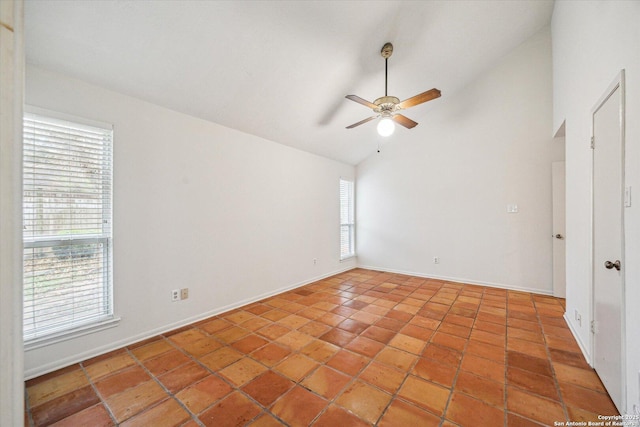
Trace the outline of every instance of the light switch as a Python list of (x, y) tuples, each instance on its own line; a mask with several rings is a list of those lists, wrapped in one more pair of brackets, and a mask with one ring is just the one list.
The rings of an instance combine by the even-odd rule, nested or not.
[(624, 194), (624, 206), (627, 207), (631, 207), (631, 186), (627, 186), (629, 187), (625, 187)]
[(515, 204), (510, 204), (508, 205), (507, 206), (507, 212), (510, 213), (518, 213), (518, 206)]

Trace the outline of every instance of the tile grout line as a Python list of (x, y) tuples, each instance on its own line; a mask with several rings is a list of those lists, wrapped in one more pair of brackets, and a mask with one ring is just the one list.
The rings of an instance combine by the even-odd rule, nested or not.
[[(149, 375), (164, 391), (170, 400), (172, 397), (191, 417), (199, 426), (203, 426), (199, 419), (194, 415), (192, 411), (170, 392), (154, 374), (150, 372), (146, 366), (139, 360), (131, 350), (127, 346), (126, 350), (130, 357)], [(157, 403), (143, 409), (143, 410), (127, 419), (128, 420), (140, 415), (160, 405), (160, 404), (169, 399), (163, 399)], [(169, 341), (164, 335), (160, 335), (165, 342)], [(173, 369), (177, 369), (187, 364), (188, 362), (175, 368)], [(171, 341), (167, 343), (176, 348)], [(173, 371), (173, 370), (165, 372), (166, 373)], [(162, 352), (158, 357), (161, 357)]]
[[(334, 404), (344, 409), (349, 413), (353, 414), (356, 418), (361, 419), (358, 415), (353, 413), (349, 409), (339, 405), (336, 401), (344, 392), (351, 385), (356, 382), (357, 375), (364, 371), (368, 365), (370, 365), (373, 360), (373, 358), (369, 363), (353, 375), (350, 375), (350, 381), (346, 383), (334, 397), (330, 399), (328, 399), (320, 395), (313, 390), (303, 385), (302, 382), (306, 379), (310, 377), (323, 366), (326, 366), (326, 362), (324, 362), (304, 375), (300, 380), (293, 382), (298, 386), (319, 397), (328, 402), (323, 409), (310, 420), (309, 425), (311, 425), (317, 421), (328, 410), (330, 405)], [(357, 353), (345, 348), (345, 346), (339, 346), (336, 344), (322, 340), (324, 342), (336, 346), (340, 349), (354, 353)], [(290, 390), (288, 392), (276, 399), (269, 407), (273, 407), (286, 394), (290, 393)], [(339, 323), (334, 326), (330, 325), (332, 329), (341, 329), (337, 326)], [(306, 357), (306, 355), (302, 354), (299, 350), (295, 350), (297, 354), (301, 354)], [(292, 355), (288, 355), (284, 360), (288, 359)], [(331, 313), (332, 311), (328, 309), (327, 313)], [(319, 336), (313, 338), (320, 340)], [(275, 417), (277, 416), (270, 411), (271, 414)], [(287, 424), (283, 419), (283, 422), (286, 426)], [(356, 298), (351, 298), (352, 302)], [(351, 317), (347, 317), (345, 320), (349, 319)], [(328, 369), (333, 369), (332, 367), (328, 367)], [(356, 339), (354, 338), (349, 343)], [(351, 285), (350, 289), (354, 287)], [(343, 304), (339, 305), (343, 307)]]
[[(474, 315), (472, 324), (469, 328), (469, 335), (466, 339), (464, 346), (461, 352), (460, 351), (461, 356), (451, 385), (450, 392), (441, 417), (441, 427), (446, 422), (454, 424), (453, 421), (447, 420), (447, 413), (453, 397), (458, 378), (462, 369), (462, 364), (467, 347), (473, 330), (473, 326), (475, 325), (482, 301), (482, 297), (479, 297), (480, 301), (477, 308), (474, 311)], [(455, 299), (451, 303), (449, 308), (443, 316), (440, 324), (438, 327), (439, 330), (447, 315), (450, 311), (464, 289), (464, 284)]]
[[(183, 349), (175, 346), (173, 342), (169, 340), (168, 340), (173, 347), (176, 348), (184, 353)], [(209, 369), (209, 368), (205, 366), (205, 368), (210, 372), (214, 372)], [(303, 378), (303, 379), (311, 375), (311, 371), (307, 376)], [(229, 346), (231, 345), (229, 344), (223, 343), (225, 344), (222, 345)], [(362, 368), (360, 372), (367, 368)], [(167, 337), (162, 337), (166, 340), (167, 340)], [(153, 374), (150, 376), (155, 377)], [(194, 361), (198, 362), (200, 361), (196, 360)], [(137, 362), (140, 364), (141, 364), (139, 361)], [(190, 358), (193, 360), (193, 357)], [(238, 388), (236, 387), (234, 386), (234, 388)], [(205, 333), (207, 332), (205, 331), (204, 331)], [(138, 359), (136, 358), (135, 358), (136, 360)], [(146, 366), (145, 369), (146, 371)], [(176, 369), (178, 368), (177, 366)], [(299, 351), (298, 352), (299, 354)], [(314, 371), (315, 373), (315, 370)], [(335, 401), (335, 398), (334, 399)]]
[[(288, 298), (282, 297), (282, 305), (272, 306), (264, 303), (272, 298), (252, 303), (261, 303), (270, 309), (266, 313), (277, 310), (287, 313), (285, 317), (295, 315), (303, 318), (307, 321), (292, 330), (292, 323), (279, 324), (279, 320), (273, 320), (251, 312), (241, 307), (224, 314), (228, 315), (243, 311), (254, 316), (243, 321), (232, 321), (217, 315), (186, 326), (184, 330), (169, 335), (172, 331), (157, 336), (158, 340), (133, 348), (133, 344), (122, 348), (154, 381), (160, 385), (166, 396), (156, 404), (144, 408), (139, 412), (126, 419), (128, 421), (149, 411), (167, 401), (169, 397), (174, 399), (192, 418), (184, 423), (193, 421), (202, 426), (204, 424), (199, 419), (176, 395), (202, 381), (208, 376), (191, 382), (175, 393), (171, 393), (159, 380), (160, 376), (165, 375), (193, 362), (208, 373), (231, 387), (232, 392), (214, 401), (199, 413), (205, 413), (235, 392), (246, 398), (260, 409), (257, 415), (246, 422), (251, 423), (268, 416), (288, 426), (288, 423), (272, 412), (271, 408), (294, 388), (298, 386), (324, 401), (324, 407), (315, 415), (310, 424), (315, 423), (326, 414), (330, 406), (335, 406), (361, 420), (371, 424), (359, 415), (345, 407), (341, 406), (337, 402), (349, 388), (358, 381), (391, 397), (382, 410), (373, 424), (376, 425), (389, 415), (393, 402), (398, 401), (431, 414), (432, 410), (401, 397), (400, 392), (411, 376), (441, 387), (440, 382), (413, 373), (417, 365), (425, 356), (426, 349), (431, 345), (456, 352), (462, 354), (454, 374), (449, 388), (449, 394), (443, 408), (440, 425), (452, 422), (446, 419), (447, 412), (450, 408), (457, 383), (462, 372), (462, 360), (467, 353), (475, 327), (480, 325), (478, 317), (482, 313), (491, 314), (491, 311), (482, 311), (482, 308), (500, 307), (494, 298), (487, 299), (493, 292), (487, 293), (487, 287), (481, 287), (481, 292), (470, 296), (479, 300), (474, 310), (473, 320), (468, 328), (469, 332), (463, 345), (461, 353), (456, 349), (433, 341), (435, 336), (439, 332), (456, 337), (463, 337), (457, 334), (463, 331), (452, 328), (442, 329), (446, 317), (454, 314), (468, 316), (460, 311), (453, 312), (455, 304), (461, 310), (468, 310), (470, 306), (463, 306), (472, 301), (460, 301), (466, 290), (470, 291), (476, 287), (464, 284), (449, 288), (446, 281), (437, 281), (437, 289), (429, 287), (429, 295), (427, 299), (422, 299), (425, 294), (421, 293), (421, 298), (416, 298), (419, 290), (423, 289), (428, 284), (428, 280), (420, 280), (418, 285), (404, 278), (411, 276), (397, 275), (386, 276), (384, 280), (375, 275), (368, 275), (354, 276), (343, 275), (340, 279), (307, 285), (310, 293), (306, 295), (298, 294), (294, 299), (293, 291), (282, 293)], [(138, 348), (161, 340), (171, 347), (168, 351), (177, 350), (189, 360), (157, 376), (151, 373), (144, 364), (151, 360), (162, 357), (166, 352), (156, 354), (143, 362), (134, 355), (133, 351)], [(294, 384), (292, 388), (281, 394), (277, 395), (276, 399), (266, 407), (245, 392), (242, 388), (269, 372), (273, 372), (285, 378)], [(508, 341), (510, 335), (508, 331), (509, 315), (513, 311), (514, 319), (519, 318), (526, 319), (515, 315), (528, 313), (523, 309), (512, 311), (521, 304), (517, 291), (506, 290), (502, 292), (504, 308), (504, 333), (503, 366), (504, 370), (503, 385), (504, 389), (502, 408), (504, 412), (503, 423), (507, 424), (509, 419), (508, 400)], [(385, 342), (366, 337), (384, 346), (380, 350), (371, 356), (345, 348), (353, 341), (363, 336), (364, 332), (386, 318), (400, 322), (402, 326), (393, 329), (393, 336)], [(249, 336), (256, 336), (266, 341), (262, 346), (249, 350), (239, 350), (241, 358), (215, 371), (199, 360), (221, 348), (236, 349), (233, 345)], [(323, 367), (349, 376), (349, 380), (330, 398), (325, 397), (302, 383), (313, 376)], [(404, 375), (394, 392), (390, 392), (373, 383), (361, 378), (365, 371), (371, 368), (374, 362), (379, 363)], [(267, 370), (237, 386), (219, 372), (243, 359), (253, 360)], [(292, 380), (289, 376), (273, 368), (295, 355), (307, 357), (314, 362), (315, 366), (298, 380)], [(191, 341), (184, 341), (184, 348), (170, 338), (173, 336), (190, 330), (202, 332), (205, 336), (220, 344), (219, 348), (201, 355), (196, 355), (203, 349), (208, 349), (208, 346), (190, 347)], [(367, 358), (368, 362), (353, 374), (348, 374), (327, 364), (341, 351)], [(297, 302), (304, 297), (315, 294), (327, 298), (342, 298), (344, 302), (330, 301), (337, 306), (330, 310), (322, 308), (323, 315), (308, 317), (311, 312), (306, 315), (298, 314), (312, 308), (314, 304), (305, 304)], [(222, 329), (237, 327), (248, 334), (236, 339), (223, 341), (216, 336), (217, 332), (210, 333), (203, 329), (203, 324), (218, 319), (225, 321), (229, 325)], [(428, 327), (423, 327), (426, 323), (414, 324), (410, 323), (418, 317), (421, 310), (428, 310), (424, 307), (430, 303), (446, 304), (448, 306), (444, 314), (433, 310), (432, 313), (441, 316), (437, 327), (433, 331)], [(398, 347), (389, 344), (395, 337), (401, 334), (403, 329), (411, 325), (431, 332), (427, 339), (416, 338), (423, 342), (419, 352), (415, 353), (416, 344), (406, 340), (397, 342)], [(386, 348), (397, 350), (416, 358), (405, 369), (401, 369), (383, 362), (377, 359)], [(261, 359), (251, 355), (270, 344), (286, 348), (290, 352), (271, 366), (267, 366)], [(547, 361), (551, 366), (551, 371), (556, 391), (560, 399), (564, 415), (568, 420), (568, 408), (559, 389), (560, 385), (555, 368), (551, 360), (551, 348), (548, 344), (547, 335), (541, 330), (542, 339), (544, 343)], [(539, 306), (548, 306), (546, 318), (555, 321), (555, 309), (551, 303), (547, 303), (543, 300), (538, 301), (533, 293), (527, 293), (529, 302), (534, 310), (538, 326), (543, 329), (543, 315), (538, 311)], [(355, 335), (348, 344), (342, 346), (319, 338), (324, 334), (332, 330), (341, 330)], [(115, 416), (98, 390), (95, 382), (88, 375), (84, 362), (80, 362), (79, 365), (92, 388), (113, 421)], [(276, 340), (292, 331), (307, 335), (312, 340), (301, 346), (298, 341), (292, 341), (288, 345)], [(319, 341), (325, 345), (335, 346), (337, 350), (327, 357), (323, 357), (321, 352), (316, 355), (314, 349), (304, 352), (305, 348)], [(273, 325), (277, 325), (286, 328), (288, 332), (273, 339), (259, 333), (259, 330)], [(333, 310), (344, 306), (350, 301), (358, 301), (365, 302), (366, 306), (355, 310), (347, 315), (334, 313)], [(339, 323), (349, 319), (366, 323), (367, 327), (357, 333), (348, 329), (338, 328)], [(377, 306), (376, 301), (395, 302), (391, 307), (385, 304), (378, 306), (387, 309), (384, 315), (375, 310), (367, 311), (367, 307)], [(340, 322), (327, 323), (317, 320), (323, 316), (331, 313), (344, 319)], [(270, 322), (257, 329), (249, 326), (242, 326), (246, 322), (260, 318)], [(322, 328), (308, 329), (306, 333), (299, 330), (312, 322), (316, 322), (324, 328), (329, 327), (323, 333), (315, 334)], [(378, 317), (371, 323), (352, 318), (359, 313), (365, 313), (369, 315)], [(28, 391), (24, 391), (30, 425), (34, 425), (32, 410), (29, 400)], [(394, 284), (400, 289), (384, 292), (378, 288), (387, 281)], [(406, 320), (386, 315), (394, 310), (412, 315)], [(466, 396), (490, 406), (498, 408), (493, 404), (474, 394), (462, 393)], [(431, 301), (436, 297), (452, 296), (455, 289), (455, 296), (452, 300), (445, 302)], [(536, 397), (546, 397), (524, 388), (521, 391)], [(407, 311), (396, 308), (402, 304), (412, 305), (411, 310)], [(443, 361), (449, 359), (433, 359), (425, 359), (444, 365), (449, 365)], [(118, 372), (130, 368), (126, 367), (118, 371), (111, 372), (100, 380), (105, 379)], [(456, 323), (453, 317), (447, 324), (465, 326), (465, 323)], [(473, 355), (490, 361), (495, 361), (487, 355), (481, 355)], [(448, 344), (458, 346), (459, 341), (448, 340)], [(478, 378), (486, 378), (469, 371), (464, 371)], [(483, 318), (482, 323), (487, 321), (492, 324), (496, 320)], [(529, 419), (527, 415), (515, 414), (523, 419)], [(422, 304), (416, 305), (414, 299), (420, 300)], [(490, 340), (486, 342), (478, 341), (482, 344), (488, 344)], [(406, 303), (409, 298), (413, 299), (411, 303)], [(189, 353), (188, 347), (191, 351), (195, 348), (194, 353)], [(509, 298), (510, 294), (519, 298)], [(513, 345), (520, 344), (519, 339)], [(519, 386), (515, 385), (516, 389), (521, 390)], [(530, 420), (537, 425), (538, 421)], [(414, 307), (418, 307), (417, 311), (413, 311)], [(555, 327), (556, 323), (548, 323)], [(284, 311), (281, 307), (288, 307)], [(199, 337), (192, 341), (199, 341)], [(385, 295), (390, 296), (388, 300)], [(417, 338), (412, 335), (407, 336)]]
[[(366, 384), (388, 395), (391, 395), (391, 398), (373, 425), (377, 425), (384, 415), (395, 398), (396, 399), (401, 399), (401, 401), (405, 401), (398, 394), (403, 385), (411, 374), (411, 371), (420, 358), (420, 355), (417, 355), (416, 361), (412, 364), (412, 368), (408, 370), (403, 380), (400, 384), (397, 389), (393, 394), (388, 392), (387, 390), (382, 389), (376, 385), (366, 382)], [(343, 387), (340, 392), (335, 395), (329, 403), (329, 404), (334, 403), (348, 412), (352, 414), (357, 418), (362, 420), (361, 417), (354, 413), (350, 410), (341, 405), (336, 402), (338, 399), (350, 385), (354, 384), (357, 381), (363, 381), (358, 378), (368, 367), (372, 365), (375, 360), (375, 356), (376, 356), (381, 352), (379, 352), (373, 357), (371, 357), (369, 362), (359, 370), (356, 374), (352, 375), (352, 380)], [(326, 412), (328, 405), (312, 420), (311, 424), (319, 419), (322, 413)], [(388, 311), (391, 311), (395, 307), (401, 303), (397, 302), (394, 306), (390, 307)], [(370, 305), (383, 298), (376, 298), (375, 300), (367, 304)], [(368, 290), (370, 291), (380, 285), (372, 285), (374, 286)], [(405, 351), (393, 346), (391, 347), (401, 351)], [(405, 324), (409, 324), (411, 322), (406, 320)], [(363, 331), (357, 335), (357, 337), (362, 335)], [(359, 296), (365, 295), (364, 292), (359, 294)], [(389, 344), (388, 343), (384, 345), (386, 348)], [(416, 316), (412, 315), (411, 320)], [(375, 326), (375, 323), (368, 326)], [(426, 300), (423, 305), (424, 306), (428, 300)], [(352, 300), (356, 300), (357, 298), (352, 298)], [(399, 329), (396, 335), (400, 333)], [(390, 367), (391, 369), (395, 369), (395, 367)], [(357, 311), (358, 312), (362, 311), (362, 309)], [(351, 316), (347, 319), (353, 318)], [(381, 318), (386, 316), (382, 315)], [(415, 406), (412, 402), (411, 405)], [(352, 351), (347, 349), (346, 349), (348, 351)], [(380, 342), (375, 340), (373, 341)], [(363, 355), (361, 356), (368, 357)], [(352, 341), (356, 339), (354, 338)], [(412, 353), (406, 352), (410, 354)], [(363, 421), (368, 422), (364, 420)]]
[[(168, 341), (170, 345), (177, 349), (197, 363), (211, 374), (220, 379), (231, 387), (232, 392), (215, 401), (201, 410), (199, 414), (203, 414), (228, 397), (236, 391), (251, 401), (256, 403), (259, 407), (266, 409), (264, 409), (253, 418), (247, 421), (247, 425), (250, 422), (255, 420), (266, 411), (275, 418), (280, 419), (274, 414), (269, 411), (269, 409), (256, 400), (250, 395), (242, 390), (240, 386), (237, 386), (218, 372), (230, 366), (248, 356), (248, 354), (244, 354), (244, 356), (237, 360), (228, 364), (218, 371), (213, 370), (204, 364), (197, 358), (188, 353), (168, 337), (163, 335), (163, 338)], [(222, 344), (223, 345), (219, 349), (224, 347), (233, 348), (231, 344), (241, 340), (241, 338), (231, 343), (222, 342), (214, 336), (198, 326), (195, 326), (191, 329), (197, 329), (201, 331), (211, 338)], [(222, 331), (234, 327), (240, 328), (250, 332), (249, 335), (254, 334), (254, 332), (242, 327), (236, 323), (228, 322), (232, 325), (219, 331)], [(187, 408), (186, 408), (191, 415), (193, 419), (197, 422), (200, 427), (205, 425), (200, 421), (199, 417)], [(199, 357), (203, 357), (219, 350), (217, 349), (202, 355)], [(259, 361), (255, 361), (270, 370), (272, 369)], [(185, 363), (163, 374), (165, 374), (185, 365)], [(261, 376), (265, 374), (263, 373), (250, 380), (248, 383)], [(184, 407), (180, 399), (176, 398), (175, 399)], [(181, 391), (198, 382), (190, 384)], [(241, 307), (231, 312), (235, 312), (242, 309)], [(255, 351), (267, 345), (266, 344), (253, 351)], [(269, 339), (271, 344), (276, 341)], [(213, 317), (220, 318), (219, 316), (215, 316)], [(271, 406), (276, 403), (274, 401)], [(278, 309), (274, 307), (273, 309)]]
[(544, 342), (546, 355), (549, 362), (550, 367), (555, 388), (560, 400), (559, 401), (562, 407), (566, 422), (570, 420), (566, 403), (564, 401), (564, 397), (561, 391), (558, 379), (556, 373), (555, 368), (552, 361), (551, 354), (543, 324), (539, 314), (538, 309), (537, 303), (534, 298), (533, 302), (536, 312), (536, 317), (541, 330), (542, 335)]
[[(471, 339), (471, 335), (478, 320), (478, 316), (480, 313), (486, 294), (484, 288), (478, 306), (476, 310), (472, 326), (470, 330), (470, 334), (468, 338), (463, 351), (462, 350), (463, 360), (466, 354), (466, 350)], [(505, 348), (503, 356), (503, 366), (505, 366), (505, 376), (506, 374), (506, 323), (507, 319), (506, 312), (506, 301), (509, 295), (505, 294), (505, 344)], [(462, 370), (462, 361), (461, 359), (456, 375), (455, 381), (453, 385), (450, 399), (452, 399), (455, 387), (459, 375)], [(504, 407), (506, 404), (506, 398), (504, 394), (506, 393), (506, 387), (504, 387), (503, 396), (504, 401), (503, 404), (503, 410), (505, 413), (505, 420), (506, 418), (506, 411), (504, 411)], [(477, 398), (474, 396), (470, 396), (472, 398), (480, 401), (493, 407), (495, 406)], [(460, 392), (463, 394), (469, 396), (468, 393)], [(449, 420), (443, 419), (443, 423)], [(450, 402), (447, 403), (447, 410)], [(475, 373), (469, 373), (475, 376)], [(479, 376), (480, 379), (485, 377)], [(477, 356), (489, 360), (481, 356)], [(506, 427), (506, 422), (503, 423)]]
[[(569, 420), (567, 416), (568, 412), (561, 393), (560, 392), (559, 385), (550, 354), (549, 346), (548, 346), (542, 323), (535, 298), (535, 294), (529, 293), (535, 314), (536, 322), (540, 328), (540, 334), (544, 342), (546, 359), (539, 358), (536, 356), (531, 356), (543, 360), (549, 364), (551, 371), (551, 378), (554, 382), (554, 386), (559, 397), (558, 403), (561, 405), (566, 420)], [(553, 401), (554, 399), (539, 394), (534, 391), (526, 389), (515, 384), (514, 387), (529, 395), (547, 400)], [(539, 424), (540, 422), (529, 417), (529, 416), (519, 413), (514, 413), (518, 416), (529, 421)], [(533, 373), (537, 375), (543, 375), (541, 374)]]
[[(443, 313), (442, 317), (439, 321), (438, 327), (434, 330), (427, 341), (426, 341), (421, 353), (408, 371), (403, 382), (398, 388), (396, 393), (398, 396), (396, 397), (402, 401), (408, 401), (399, 395), (399, 391), (406, 382), (422, 356), (428, 345), (431, 344), (441, 346), (438, 344), (432, 342), (433, 338), (440, 328), (446, 316), (446, 313)], [(442, 291), (446, 282), (442, 282), (439, 286), (436, 292), (427, 299), (424, 303), (421, 308), (422, 308), (436, 296)], [(448, 402), (447, 402), (440, 417), (440, 424), (444, 423), (447, 408)], [(443, 385), (434, 382), (418, 376), (417, 377), (423, 380), (443, 387)], [(453, 388), (452, 387), (449, 393), (448, 400), (449, 400), (453, 392)], [(424, 410), (436, 416), (433, 412), (425, 408)], [(412, 402), (408, 402), (413, 406), (420, 407)], [(418, 311), (412, 318), (412, 321), (417, 315)], [(448, 313), (451, 307), (447, 310), (447, 314)], [(411, 324), (408, 320), (407, 324)]]
[[(325, 366), (327, 362), (323, 362), (318, 364), (318, 366), (307, 373), (301, 378), (297, 381), (293, 380), (285, 375), (285, 377), (294, 383), (294, 387), (279, 397), (275, 400), (268, 406), (263, 405), (238, 387), (234, 384), (230, 384), (233, 388), (247, 397), (252, 401), (256, 403), (261, 407), (264, 408), (255, 418), (249, 421), (255, 420), (258, 417), (264, 413), (272, 416), (285, 424), (288, 424), (270, 410), (283, 396), (289, 393), (297, 386), (299, 386), (312, 393), (322, 399), (328, 401), (328, 403), (323, 410), (312, 419), (311, 423), (315, 422), (328, 408), (331, 403), (334, 403), (337, 398), (341, 393), (349, 385), (355, 382), (355, 377), (343, 387), (333, 398), (329, 400), (303, 385), (302, 382), (306, 379), (312, 376), (321, 366)], [(304, 346), (299, 349), (295, 349), (292, 347), (284, 345), (291, 350), (291, 354), (288, 355), (283, 359), (279, 362), (281, 363), (288, 359), (295, 354), (301, 355), (304, 357), (308, 357), (300, 351), (307, 346)], [(279, 343), (277, 339), (273, 339), (265, 336), (265, 338), (269, 339), (270, 343), (278, 345)], [(273, 371), (273, 367), (269, 367), (260, 361), (255, 361), (266, 367), (269, 371)], [(209, 407), (205, 408), (202, 412), (204, 412), (215, 405), (219, 401), (212, 403)], [(286, 310), (283, 310), (290, 314), (288, 315), (293, 315), (305, 309), (301, 309), (292, 313)], [(297, 329), (291, 329), (288, 325), (284, 327), (286, 327), (290, 332), (299, 330)], [(247, 384), (252, 381), (263, 375), (265, 374), (263, 373), (252, 379)], [(224, 346), (231, 347), (231, 343), (223, 343)], [(234, 324), (230, 327), (236, 326), (241, 328), (240, 324)], [(273, 307), (272, 305), (272, 310), (280, 309), (280, 307)], [(254, 334), (258, 331), (250, 331), (250, 334)], [(267, 345), (266, 344), (254, 350), (255, 351)], [(364, 371), (365, 367), (363, 367), (358, 373)], [(315, 359), (310, 358), (316, 362), (320, 362)], [(248, 354), (246, 354), (242, 357), (248, 357)], [(229, 366), (237, 362), (233, 362), (227, 366)], [(276, 323), (278, 321), (272, 321), (272, 323)], [(314, 340), (320, 338), (314, 337)], [(310, 319), (308, 323), (314, 319)], [(209, 368), (205, 366), (209, 370), (213, 373)], [(222, 379), (226, 381), (226, 377)], [(206, 331), (203, 331), (210, 336)], [(282, 335), (281, 336), (286, 335), (286, 333)], [(336, 345), (332, 343), (328, 344)], [(334, 369), (329, 367), (328, 369)], [(360, 417), (355, 416), (359, 419)], [(327, 311), (328, 313), (332, 311)], [(336, 325), (334, 328), (338, 327)], [(233, 342), (240, 341), (237, 340)], [(237, 309), (240, 310), (241, 308)]]
[(88, 373), (84, 365), (84, 361), (79, 363), (80, 368), (86, 377), (95, 394), (100, 400), (100, 402), (107, 412), (111, 419), (113, 423), (117, 426), (118, 424), (117, 420), (111, 409), (107, 404), (106, 400), (102, 396), (95, 384), (93, 380)]
[[(471, 327), (470, 326), (469, 336), (466, 340), (463, 350), (461, 353), (461, 357), (457, 367), (456, 372), (453, 379), (447, 400), (445, 404), (441, 418), (440, 425), (442, 426), (446, 422), (448, 422), (447, 417), (446, 419), (447, 412), (452, 401), (456, 383), (461, 370), (462, 363), (467, 345), (476, 319), (479, 306), (475, 313), (474, 320)], [(447, 313), (449, 313), (459, 296), (458, 294), (451, 304), (449, 308), (442, 318), (439, 325), (434, 334), (439, 330), (446, 317)]]
[[(407, 371), (403, 379), (397, 388), (391, 399), (386, 406), (376, 421), (375, 426), (379, 423), (386, 414), (394, 400), (398, 399), (403, 402), (406, 400), (400, 396), (399, 393), (402, 388), (412, 374), (412, 372), (415, 368), (420, 359), (421, 355), (416, 355), (418, 356)], [(427, 346), (431, 341), (437, 329), (433, 331), (433, 332), (427, 341), (422, 349), (421, 353), (422, 355)], [(434, 297), (430, 295), (429, 299), (425, 300), (421, 307), (422, 308)], [(407, 326), (418, 314), (414, 314), (409, 321), (405, 322)], [(417, 407), (418, 406), (410, 402), (408, 402), (412, 405)], [(400, 333), (400, 328), (396, 335)], [(438, 291), (443, 287), (441, 285)], [(441, 418), (444, 417), (444, 411)], [(432, 413), (431, 410), (427, 412)], [(434, 295), (438, 294), (436, 292)], [(398, 305), (397, 303), (394, 307)], [(438, 329), (440, 326), (438, 324)], [(388, 344), (384, 345), (387, 346)]]
[[(323, 410), (318, 413), (310, 422), (310, 426), (314, 423), (328, 410), (330, 405), (333, 404), (343, 409), (357, 418), (365, 422), (369, 421), (364, 420), (358, 415), (354, 413), (349, 409), (336, 402), (344, 393), (348, 388), (359, 380), (359, 376), (374, 362), (375, 356), (370, 358), (369, 362), (353, 375), (349, 375), (351, 378), (349, 382), (347, 382), (333, 398), (329, 400), (329, 402)], [(356, 352), (345, 348), (347, 346), (338, 348), (361, 356), (368, 357)], [(366, 383), (385, 393), (386, 394), (391, 394), (384, 390), (383, 390), (376, 386), (372, 384)], [(357, 337), (353, 339), (348, 343), (350, 344), (352, 342), (358, 337), (361, 336), (364, 330), (355, 336)], [(352, 314), (352, 315), (361, 312), (361, 309)], [(357, 297), (349, 299), (352, 301), (355, 301)], [(374, 424), (372, 425), (376, 425), (380, 418), (380, 416)], [(316, 393), (312, 390), (306, 388), (306, 387), (304, 388), (310, 391)], [(389, 405), (393, 399), (393, 396), (388, 404)], [(311, 374), (304, 377), (307, 378), (311, 376)], [(315, 372), (320, 368), (319, 367), (313, 371)], [(365, 293), (360, 293), (359, 296), (363, 295)], [(326, 361), (322, 364), (326, 366)], [(347, 319), (351, 319), (351, 316), (346, 318)], [(335, 328), (341, 329), (336, 326), (332, 328)], [(379, 300), (381, 298), (377, 298), (375, 301)], [(368, 326), (374, 326), (375, 323)], [(327, 369), (333, 369), (331, 366)], [(373, 304), (373, 302), (368, 304), (368, 305)], [(344, 304), (339, 305), (344, 307)], [(304, 380), (302, 379), (299, 381), (301, 382)], [(392, 307), (388, 310), (391, 311)], [(300, 386), (304, 387), (301, 383)], [(329, 343), (333, 345), (337, 344)], [(376, 322), (380, 320), (379, 318)], [(375, 355), (377, 356), (379, 352)], [(323, 396), (319, 396), (323, 398)], [(380, 316), (383, 317), (385, 316)], [(371, 424), (373, 423), (368, 423)]]

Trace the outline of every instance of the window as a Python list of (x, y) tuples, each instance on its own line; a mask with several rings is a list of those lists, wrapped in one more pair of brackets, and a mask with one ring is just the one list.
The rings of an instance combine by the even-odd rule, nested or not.
[(354, 208), (354, 182), (342, 179), (340, 179), (340, 260), (355, 256), (355, 231)]
[(25, 342), (62, 333), (113, 319), (111, 250), (112, 252), (112, 130), (84, 125), (33, 114), (25, 114), (24, 125), (23, 239), (24, 243), (24, 307), (23, 312), (24, 336)]

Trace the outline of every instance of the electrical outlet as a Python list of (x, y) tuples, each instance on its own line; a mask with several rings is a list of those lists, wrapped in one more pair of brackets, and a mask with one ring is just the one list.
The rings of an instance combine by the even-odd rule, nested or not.
[(438, 258), (437, 256), (433, 258), (433, 263), (435, 264), (439, 264), (440, 261), (439, 256)]
[(313, 260), (313, 264), (316, 265), (317, 263), (317, 258), (314, 258)]
[(189, 296), (189, 292), (188, 288), (182, 288), (180, 292), (180, 299), (183, 300), (188, 299)]
[(171, 300), (172, 302), (176, 302), (180, 300), (180, 291), (176, 289), (171, 291)]

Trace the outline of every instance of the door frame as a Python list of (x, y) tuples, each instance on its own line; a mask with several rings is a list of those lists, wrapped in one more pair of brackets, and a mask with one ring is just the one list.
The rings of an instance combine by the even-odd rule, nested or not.
[(621, 366), (622, 408), (618, 408), (621, 412), (626, 411), (627, 407), (626, 397), (627, 393), (626, 362), (626, 306), (625, 302), (626, 296), (625, 218), (624, 192), (625, 188), (625, 142), (626, 138), (625, 131), (625, 70), (622, 69), (592, 109), (591, 116), (590, 146), (591, 150), (591, 216), (590, 220), (591, 230), (590, 242), (591, 246), (590, 256), (591, 272), (590, 277), (591, 331), (591, 359), (590, 364), (593, 368), (595, 364), (595, 335), (594, 331), (595, 313), (595, 245), (594, 238), (595, 234), (594, 211), (595, 204), (594, 189), (595, 152), (593, 148), (595, 115), (604, 104), (616, 90), (620, 88), (619, 122), (620, 126), (621, 162), (621, 198), (620, 202), (621, 238), (621, 260), (622, 265), (621, 274), (621, 300), (620, 304), (621, 310)]
[[(551, 162), (552, 178), (552, 270), (553, 296), (566, 299), (566, 211), (566, 160), (560, 160)], [(557, 251), (558, 244), (556, 234), (561, 231), (563, 235), (562, 239), (564, 246), (562, 261), (563, 265), (562, 286), (562, 294), (558, 293), (559, 284), (557, 280), (557, 271), (558, 267), (556, 260), (558, 257)], [(557, 203), (556, 165), (562, 163), (562, 180), (564, 184), (562, 188), (563, 196), (563, 203), (560, 207)], [(563, 209), (563, 221), (562, 230), (559, 230), (556, 223), (556, 215), (559, 209)]]

